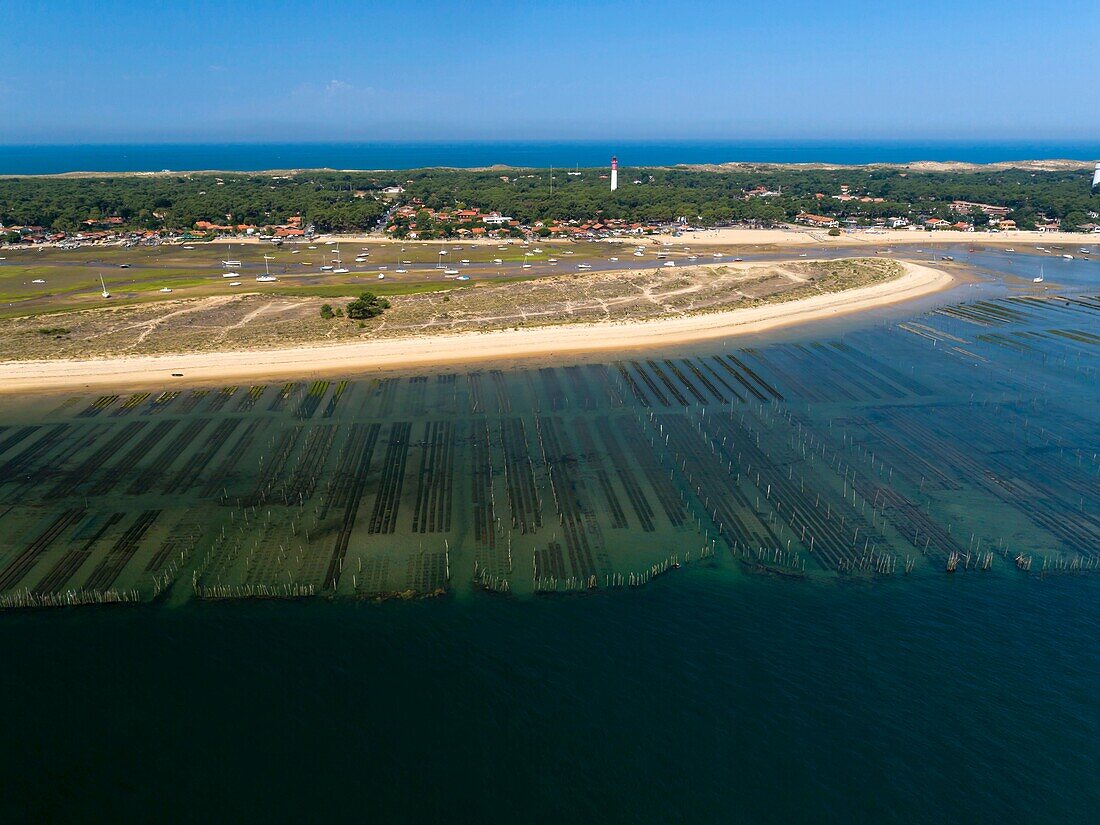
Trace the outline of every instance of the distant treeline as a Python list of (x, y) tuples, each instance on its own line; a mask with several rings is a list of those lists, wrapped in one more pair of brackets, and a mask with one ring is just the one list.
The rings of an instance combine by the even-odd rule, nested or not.
[[(420, 198), (428, 208), (438, 209), (459, 206), (496, 211), (526, 223), (549, 219), (582, 220), (601, 218), (648, 222), (665, 221), (679, 217), (709, 225), (728, 222), (792, 220), (800, 211), (843, 217), (852, 217), (869, 222), (878, 217), (921, 215), (949, 218), (951, 201), (960, 200), (1010, 207), (1020, 228), (1031, 227), (1039, 216), (1060, 219), (1067, 228), (1097, 220), (1088, 213), (1100, 212), (1100, 194), (1091, 193), (1089, 170), (1037, 172), (1023, 170), (925, 173), (894, 169), (851, 168), (836, 170), (762, 168), (758, 171), (711, 172), (680, 169), (626, 169), (619, 171), (619, 189), (612, 194), (605, 170), (582, 170), (579, 175), (555, 169), (552, 195), (549, 170), (460, 171), (450, 170), (424, 170), (413, 173), (404, 198)], [(879, 203), (832, 199), (846, 185), (851, 195), (885, 199)], [(746, 192), (760, 185), (781, 196), (745, 198)]]
[[(304, 172), (286, 176), (256, 174), (0, 178), (0, 224), (33, 225), (70, 233), (83, 229), (85, 220), (121, 217), (127, 229), (188, 229), (198, 221), (266, 226), (282, 224), (295, 214), (322, 232), (371, 229), (394, 201), (381, 197), (382, 188), (399, 184), (407, 189), (395, 202), (418, 200), (431, 209), (474, 208), (502, 213), (529, 225), (535, 221), (613, 219), (656, 224), (680, 217), (706, 225), (751, 221), (770, 223), (789, 220), (802, 211), (867, 221), (894, 216), (952, 217), (950, 202), (963, 200), (1009, 207), (1019, 227), (1030, 228), (1039, 217), (1060, 219), (1066, 229), (1097, 221), (1100, 195), (1090, 192), (1090, 172), (1006, 170), (926, 173), (897, 169), (850, 168), (835, 170), (762, 167), (756, 170), (712, 172), (681, 169), (621, 169), (619, 191), (611, 193), (605, 169), (554, 170), (552, 193), (549, 170), (422, 170), (379, 173)], [(880, 203), (833, 199), (845, 185), (851, 195), (885, 199)], [(782, 195), (775, 197), (744, 197), (757, 185)], [(979, 226), (985, 216), (974, 215)]]
[(80, 231), (86, 220), (122, 217), (125, 227), (133, 229), (189, 229), (198, 221), (266, 226), (285, 223), (289, 217), (301, 214), (305, 223), (312, 223), (321, 231), (349, 231), (374, 225), (389, 206), (378, 197), (381, 189), (404, 180), (405, 175), (311, 172), (287, 176), (264, 174), (122, 176), (116, 177), (37, 177), (0, 179), (0, 224), (38, 226), (65, 232)]

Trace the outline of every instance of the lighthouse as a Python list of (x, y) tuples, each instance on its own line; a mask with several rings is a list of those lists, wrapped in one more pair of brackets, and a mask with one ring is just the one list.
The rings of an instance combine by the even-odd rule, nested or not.
[(617, 178), (618, 174), (617, 157), (613, 156), (611, 160), (611, 191), (613, 192), (617, 190), (618, 186), (618, 182)]
[[(1092, 184), (1092, 188), (1097, 188), (1100, 184), (1100, 163), (1097, 163), (1095, 169)], [(615, 174), (614, 171), (612, 173), (612, 188), (614, 189)], [(614, 159), (613, 160), (613, 170), (615, 166)]]

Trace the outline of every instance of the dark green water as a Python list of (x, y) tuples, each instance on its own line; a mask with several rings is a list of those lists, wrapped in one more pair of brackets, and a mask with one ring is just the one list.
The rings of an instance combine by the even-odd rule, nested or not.
[[(0, 601), (0, 686), (8, 707), (0, 725), (0, 811), (6, 819), (363, 817), (751, 821), (1087, 821), (1096, 809), (1100, 603), (1099, 263), (1046, 259), (1047, 289), (1030, 284), (1039, 258), (957, 250), (983, 279), (935, 301), (761, 338), (581, 363), (504, 365), (477, 371), (309, 380), (268, 386), (5, 400), (0, 411)], [(379, 597), (436, 593), (439, 598), (374, 603)], [(140, 604), (22, 608), (124, 599)]]
[(698, 568), (633, 592), (521, 602), (490, 597), (381, 605), (303, 603), (108, 609), (11, 616), (0, 625), (5, 704), (2, 795), (6, 812), (68, 819), (229, 818), (300, 820), (335, 816), (380, 819), (687, 821), (1087, 821), (1100, 803), (1096, 677), (1100, 670), (1100, 589), (1096, 578), (1002, 581), (974, 577), (840, 586), (724, 576)]

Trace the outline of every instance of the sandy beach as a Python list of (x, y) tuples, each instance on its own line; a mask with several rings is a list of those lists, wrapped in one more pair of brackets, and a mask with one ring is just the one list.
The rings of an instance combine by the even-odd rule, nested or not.
[(922, 297), (949, 288), (955, 279), (947, 272), (911, 262), (903, 262), (904, 275), (884, 283), (757, 307), (647, 321), (587, 323), (391, 339), (279, 349), (74, 360), (0, 362), (0, 393), (54, 390), (202, 383), (357, 373), (371, 370), (461, 364), (536, 356), (541, 357), (683, 344), (751, 333), (872, 309)]
[(733, 228), (709, 229), (683, 233), (679, 236), (663, 235), (648, 236), (645, 241), (687, 246), (742, 246), (763, 245), (783, 247), (798, 247), (813, 246), (824, 247), (904, 245), (931, 247), (935, 244), (957, 243), (1019, 247), (1020, 251), (1033, 250), (1035, 246), (1071, 245), (1075, 248), (1100, 241), (1100, 236), (1091, 234), (1018, 230), (994, 233), (939, 230), (934, 232), (899, 230), (843, 230), (839, 236), (829, 236), (826, 231), (804, 227), (765, 229)]
[[(929, 247), (940, 244), (968, 244), (1019, 247), (1019, 251), (1032, 250), (1037, 246), (1063, 245), (1077, 247), (1100, 242), (1100, 235), (1094, 234), (1018, 230), (993, 233), (938, 230), (934, 232), (880, 229), (843, 230), (839, 236), (829, 236), (827, 230), (792, 225), (765, 229), (734, 227), (682, 232), (679, 236), (664, 234), (605, 238), (603, 242), (630, 245), (649, 245), (745, 247), (764, 246), (784, 248), (881, 246), (898, 245)], [(422, 241), (394, 238), (377, 234), (318, 235), (308, 241), (313, 244), (324, 243), (329, 240), (350, 244), (423, 246), (458, 245), (470, 247), (522, 246), (522, 241), (516, 239), (472, 238)], [(259, 237), (222, 238), (214, 242), (228, 244), (261, 244)], [(529, 245), (570, 243), (569, 239), (530, 240)]]

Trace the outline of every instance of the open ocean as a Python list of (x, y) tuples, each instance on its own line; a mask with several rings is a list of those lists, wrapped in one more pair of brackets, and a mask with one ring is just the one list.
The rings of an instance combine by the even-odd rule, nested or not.
[[(0, 821), (268, 820), (710, 822), (1093, 822), (1100, 807), (1100, 573), (1100, 262), (959, 246), (943, 247), (974, 279), (928, 299), (814, 325), (664, 351), (269, 384), (1, 399), (0, 410), (0, 602), (6, 605), (128, 593), (138, 604), (0, 610)], [(440, 591), (441, 597), (374, 603), (379, 595)]]
[(409, 169), (433, 166), (478, 167), (496, 164), (537, 167), (604, 166), (614, 154), (624, 166), (641, 166), (741, 162), (864, 164), (878, 162), (901, 163), (924, 160), (983, 163), (1029, 159), (1100, 160), (1100, 142), (1001, 142), (989, 141), (865, 142), (747, 141), (603, 142), (432, 142), (170, 144), (90, 145), (0, 145), (0, 175), (53, 174), (76, 171), (141, 172), (168, 170), (225, 170), (244, 171), (297, 168), (378, 169)]

